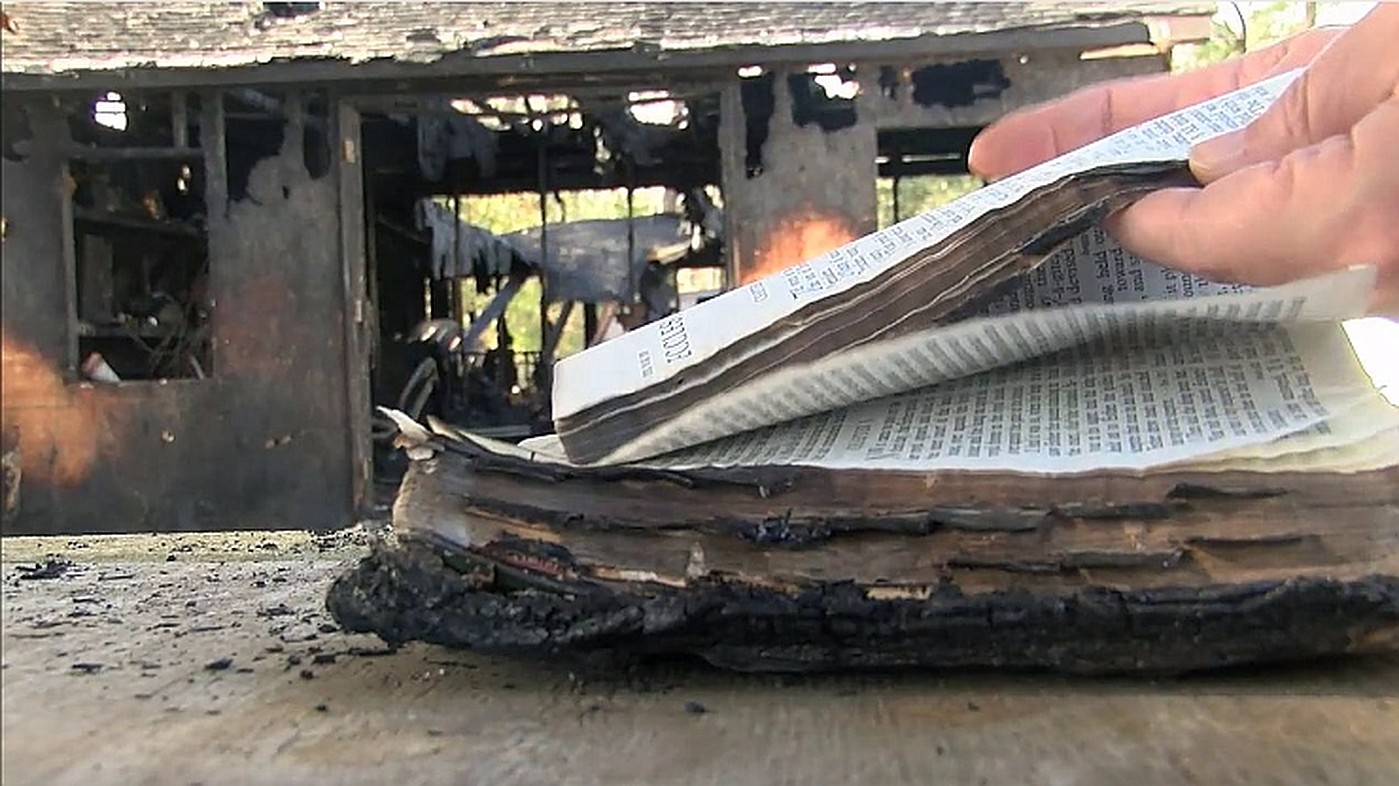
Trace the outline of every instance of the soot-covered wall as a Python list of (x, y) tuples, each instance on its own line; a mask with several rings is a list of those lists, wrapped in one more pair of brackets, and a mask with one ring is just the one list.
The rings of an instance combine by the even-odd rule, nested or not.
[(70, 325), (65, 312), (71, 276), (65, 272), (64, 186), (57, 140), (37, 136), (31, 156), (3, 162), (3, 287), (0, 432), (5, 458), (5, 534), (203, 530), (226, 528), (334, 527), (348, 523), (353, 513), (344, 341), (344, 306), (335, 175), (312, 178), (304, 165), (301, 131), (288, 129), (280, 154), (258, 162), (248, 175), (247, 196), (233, 203), (210, 185), (208, 227), (213, 346), (210, 378), (106, 384), (79, 382), (69, 370)]

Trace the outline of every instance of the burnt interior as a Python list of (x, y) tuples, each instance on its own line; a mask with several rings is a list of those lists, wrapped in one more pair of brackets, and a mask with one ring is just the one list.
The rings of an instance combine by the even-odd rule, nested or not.
[[(582, 311), (585, 345), (594, 342), (600, 323), (611, 316), (629, 328), (664, 317), (678, 308), (675, 275), (687, 267), (722, 267), (722, 238), (700, 231), (715, 211), (707, 195), (719, 188), (719, 93), (713, 88), (684, 92), (643, 83), (549, 95), (503, 95), (489, 91), (401, 96), (362, 107), (368, 284), (376, 315), (370, 355), (373, 403), (424, 412), (511, 439), (551, 431), (548, 396), (563, 323), (575, 312)], [(541, 286), (539, 343), (527, 345), (493, 307), (500, 300), (513, 301), (522, 281), (547, 279), (563, 293), (598, 288), (585, 271), (546, 270), (538, 255), (559, 254), (561, 226), (545, 214), (563, 210), (561, 196), (572, 191), (665, 188), (681, 229), (699, 233), (682, 256), (631, 268), (608, 288), (623, 295), (615, 300), (601, 296), (561, 297)], [(472, 197), (521, 194), (536, 200), (543, 234), (537, 254), (512, 248), (504, 259), (464, 247), (460, 234), (486, 228), (473, 223), (464, 203)], [(391, 478), (402, 468), (381, 422), (376, 439), (377, 470)], [(641, 254), (629, 205), (627, 216), (610, 223), (611, 236), (623, 238), (628, 256)], [(422, 201), (434, 200), (462, 224), (422, 226)], [(642, 122), (637, 109), (661, 100), (676, 105), (668, 122)], [(448, 233), (449, 260), (433, 262), (435, 232)], [(461, 298), (463, 289), (487, 296), (473, 311)], [(424, 393), (424, 375), (433, 377), (431, 393)], [(481, 337), (492, 336), (494, 347), (484, 348)]]
[[(732, 253), (724, 197), (759, 183), (788, 183), (793, 175), (772, 166), (772, 152), (796, 134), (876, 134), (879, 178), (963, 173), (973, 128), (885, 127), (857, 92), (857, 66), (830, 63), (691, 72), (683, 77), (631, 72), (593, 78), (482, 79), (450, 86), (428, 80), (352, 90), (334, 85), (86, 88), (18, 95), (0, 107), (7, 180), (5, 219), (7, 270), (6, 338), (27, 341), (62, 380), (43, 430), (75, 429), (73, 412), (116, 412), (86, 478), (93, 502), (59, 514), (66, 486), (35, 476), (52, 500), (30, 493), (22, 506), (38, 519), (128, 519), (161, 530), (172, 517), (185, 527), (284, 525), (270, 512), (292, 508), (310, 525), (346, 518), (339, 497), (369, 502), (373, 493), (346, 493), (342, 469), (366, 454), (364, 477), (392, 486), (404, 465), (376, 405), (407, 409), (510, 440), (553, 430), (548, 396), (565, 322), (582, 323), (585, 347), (612, 329), (631, 330), (732, 285)], [(568, 250), (571, 219), (560, 207), (570, 192), (616, 190), (626, 193), (627, 215), (609, 220), (608, 231), (636, 258), (646, 215), (631, 215), (631, 194), (663, 188), (665, 217), (680, 229), (685, 246), (608, 273), (544, 262)], [(522, 194), (539, 209), (534, 251), (472, 219), (467, 201)], [(737, 182), (725, 182), (723, 96), (731, 88), (742, 115), (731, 142), (741, 162)], [(539, 330), (529, 342), (501, 314), (518, 298), (538, 298)], [(677, 279), (691, 269), (713, 271), (717, 289), (682, 298)], [(908, 68), (874, 67), (886, 96), (910, 89)], [(476, 231), (516, 244), (500, 254), (460, 240)], [(130, 452), (144, 439), (164, 453), (144, 453), (142, 477), (132, 478)], [(428, 203), (459, 222), (433, 225), (422, 218)], [(20, 181), (54, 183), (52, 206)], [(263, 518), (239, 514), (234, 499), (255, 499)], [(33, 260), (38, 277), (16, 273), (20, 258)], [(362, 258), (362, 277), (346, 269), (352, 256)], [(868, 170), (867, 153), (858, 161), (832, 163)], [(15, 309), (20, 289), (39, 294)], [(184, 442), (189, 429), (213, 436)]]
[(208, 287), (209, 265), (205, 172), (199, 127), (197, 98), (167, 92), (127, 104), (106, 93), (93, 100), (89, 114), (69, 113), (67, 129), (76, 150), (66, 163), (72, 221), (76, 349), (75, 357), (84, 376), (130, 380), (204, 378), (214, 373), (209, 328)]

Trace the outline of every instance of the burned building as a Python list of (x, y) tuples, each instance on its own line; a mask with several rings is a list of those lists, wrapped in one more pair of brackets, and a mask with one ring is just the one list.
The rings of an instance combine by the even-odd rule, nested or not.
[[(733, 284), (794, 263), (876, 228), (876, 180), (965, 172), (967, 146), (977, 130), (1006, 111), (1103, 79), (1164, 70), (1172, 44), (1207, 36), (1213, 4), (875, 3), (562, 4), (542, 3), (6, 3), (3, 50), (3, 372), (4, 532), (33, 533), (339, 526), (353, 521), (373, 500), (377, 471), (373, 405), (398, 403), (422, 366), (407, 346), (416, 328), (433, 320), (463, 328), (459, 394), (474, 403), (461, 417), (495, 419), (526, 432), (548, 422), (548, 371), (562, 324), (576, 308), (594, 341), (609, 315), (624, 325), (679, 306), (663, 283), (675, 266), (714, 266)], [(533, 193), (546, 220), (552, 195), (568, 190), (665, 188), (676, 199), (660, 216), (542, 225), (509, 235), (462, 221), (461, 198), (471, 195)], [(543, 281), (539, 347), (520, 347), (498, 335), (495, 360), (472, 345), (486, 331), (504, 332), (501, 305), (530, 276)], [(486, 308), (467, 314), (457, 281), (496, 295)]]

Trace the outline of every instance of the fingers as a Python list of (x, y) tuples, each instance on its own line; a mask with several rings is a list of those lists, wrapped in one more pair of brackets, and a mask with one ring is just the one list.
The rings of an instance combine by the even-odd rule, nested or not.
[(1205, 68), (1180, 74), (1165, 74), (1117, 81), (1091, 87), (1054, 102), (1014, 112), (988, 127), (972, 142), (968, 167), (979, 177), (995, 180), (1022, 170), (1127, 127), (1253, 83), (1274, 74), (1307, 64), (1342, 31), (1319, 28), (1251, 54)]
[(1375, 307), (1383, 311), (1399, 310), (1399, 158), (1393, 154), (1394, 140), (1399, 139), (1399, 98), (1395, 96), (1366, 115), (1348, 132), (1287, 154), (1280, 159), (1246, 166), (1199, 189), (1171, 189), (1152, 193), (1109, 220), (1109, 230), (1131, 251), (1165, 265), (1217, 280), (1272, 285), (1356, 264), (1376, 264), (1381, 272)]
[(1280, 158), (1288, 152), (1345, 132), (1379, 103), (1399, 93), (1399, 58), (1386, 55), (1399, 43), (1399, 4), (1379, 6), (1338, 38), (1331, 47), (1318, 54), (1306, 70), (1263, 115), (1242, 130), (1205, 141), (1191, 151), (1191, 166), (1197, 178), (1207, 183), (1251, 164)]

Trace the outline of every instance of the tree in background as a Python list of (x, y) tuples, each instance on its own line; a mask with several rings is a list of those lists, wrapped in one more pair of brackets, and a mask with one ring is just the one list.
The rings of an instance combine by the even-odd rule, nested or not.
[(1215, 63), (1272, 44), (1315, 26), (1317, 21), (1317, 4), (1293, 2), (1244, 2), (1240, 3), (1218, 3), (1218, 10), (1213, 19), (1210, 40), (1196, 44), (1182, 44), (1173, 48), (1171, 67), (1173, 71), (1186, 71)]

